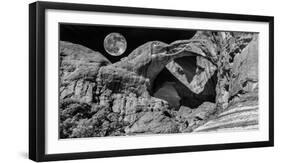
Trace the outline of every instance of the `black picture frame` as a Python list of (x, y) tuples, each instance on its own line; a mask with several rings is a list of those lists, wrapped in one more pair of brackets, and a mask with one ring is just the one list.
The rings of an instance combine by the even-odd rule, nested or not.
[[(44, 2), (35, 2), (29, 5), (29, 159), (36, 161), (51, 161), (60, 160), (83, 159), (92, 158), (111, 157), (124, 156), (141, 155), (156, 154), (201, 151), (230, 149), (262, 147), (274, 146), (274, 113), (273, 109), (274, 105), (274, 28), (274, 18), (270, 16), (244, 15), (203, 12), (184, 11), (160, 9), (142, 8), (109, 6), (65, 3)], [(126, 150), (106, 151), (91, 152), (91, 151), (80, 153), (46, 154), (45, 151), (45, 93), (46, 89), (45, 85), (46, 81), (45, 70), (45, 21), (46, 17), (45, 13), (46, 9), (77, 11), (86, 11), (118, 13), (129, 14), (156, 15), (178, 17), (203, 18), (211, 19), (232, 20), (264, 22), (269, 22), (269, 105), (269, 141), (238, 143), (207, 145), (168, 147), (141, 149)]]

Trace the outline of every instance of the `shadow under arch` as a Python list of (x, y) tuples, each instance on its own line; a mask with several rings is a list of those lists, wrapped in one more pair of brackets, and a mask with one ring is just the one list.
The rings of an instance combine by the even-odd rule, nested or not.
[[(175, 90), (180, 98), (179, 102), (180, 104), (181, 105), (186, 106), (193, 109), (196, 108), (206, 101), (215, 103), (216, 97), (217, 74), (217, 70), (215, 72), (212, 76), (207, 82), (204, 87), (204, 89), (201, 93), (197, 94), (193, 92), (176, 78), (167, 68), (164, 68), (155, 78), (151, 91), (151, 95), (154, 96), (157, 92), (157, 96), (159, 94), (159, 90), (163, 88), (165, 85), (165, 83), (172, 83), (174, 87)], [(188, 74), (186, 76), (188, 81), (192, 81), (191, 80), (196, 74), (196, 56), (186, 56), (181, 58), (185, 58), (187, 57), (189, 61), (186, 66), (190, 70)], [(168, 94), (166, 95), (161, 95), (157, 97), (162, 99), (163, 96), (167, 97), (163, 100), (165, 100), (169, 102), (176, 98), (171, 96), (170, 98)], [(170, 91), (165, 91), (168, 92)]]

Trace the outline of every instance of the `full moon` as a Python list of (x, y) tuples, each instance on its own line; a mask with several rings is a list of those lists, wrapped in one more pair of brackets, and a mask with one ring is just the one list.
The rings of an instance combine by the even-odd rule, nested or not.
[(113, 56), (119, 56), (123, 54), (126, 50), (127, 46), (127, 42), (124, 36), (119, 33), (111, 33), (107, 35), (104, 40), (104, 48), (108, 54), (112, 55)]

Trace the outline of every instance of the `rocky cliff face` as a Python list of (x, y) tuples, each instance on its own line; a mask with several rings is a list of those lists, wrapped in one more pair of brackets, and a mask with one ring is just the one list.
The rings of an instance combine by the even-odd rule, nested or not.
[(168, 133), (214, 131), (228, 128), (253, 129), (257, 128), (258, 122), (257, 112), (258, 90), (258, 34), (251, 33), (198, 31), (192, 39), (175, 41), (169, 45), (158, 41), (149, 42), (137, 48), (128, 56), (116, 63), (112, 64), (99, 53), (82, 46), (65, 42), (60, 42), (60, 137), (65, 138), (124, 135)]

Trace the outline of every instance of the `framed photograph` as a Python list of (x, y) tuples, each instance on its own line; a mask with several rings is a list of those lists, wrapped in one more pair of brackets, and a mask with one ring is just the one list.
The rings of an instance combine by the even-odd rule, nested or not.
[(140, 8), (47, 2), (36, 2), (29, 5), (29, 67), (29, 158), (35, 161), (46, 161), (93, 158), (184, 152), (273, 146), (273, 94), (274, 18), (269, 16), (246, 15)]

